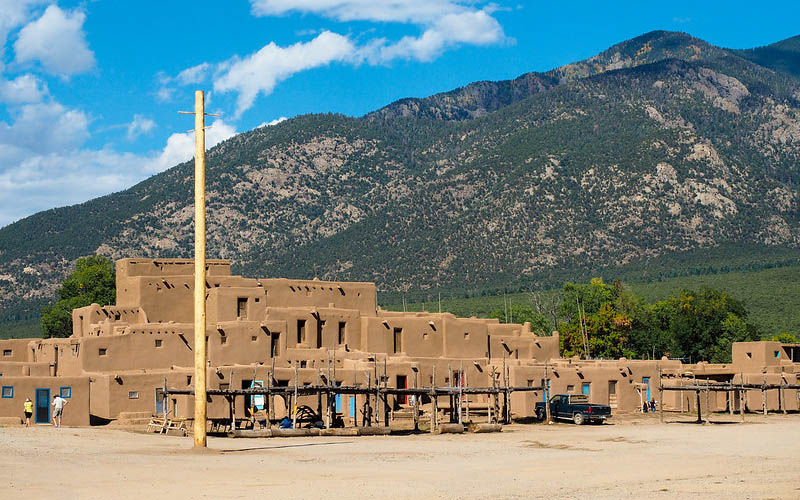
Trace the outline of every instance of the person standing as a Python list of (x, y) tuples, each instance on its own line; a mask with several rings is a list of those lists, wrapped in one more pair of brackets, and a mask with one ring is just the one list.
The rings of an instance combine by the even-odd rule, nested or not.
[(57, 394), (54, 395), (52, 405), (54, 409), (53, 414), (53, 420), (55, 427), (60, 428), (62, 423), (62, 415), (64, 406), (69, 402)]
[(26, 422), (25, 426), (30, 428), (30, 421), (33, 411), (33, 402), (29, 399), (31, 398), (26, 398), (26, 400), (24, 404), (24, 411)]

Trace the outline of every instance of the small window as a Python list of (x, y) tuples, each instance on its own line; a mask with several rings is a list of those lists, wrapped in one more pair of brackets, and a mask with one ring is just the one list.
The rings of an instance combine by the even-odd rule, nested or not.
[(106, 356), (107, 354), (107, 348), (99, 348), (98, 352), (99, 356)]
[(222, 336), (221, 338), (220, 336), (220, 343), (223, 345), (227, 343), (227, 338), (226, 336)]
[(256, 342), (258, 338), (257, 336), (251, 336), (251, 341)]
[(59, 390), (59, 396), (62, 398), (71, 398), (71, 387), (60, 387)]
[(306, 342), (306, 320), (302, 319), (297, 321), (297, 343), (302, 344)]
[(752, 354), (751, 352), (747, 352), (746, 354), (748, 358), (752, 358)]
[(72, 344), (71, 349), (72, 347), (72, 355), (74, 356), (78, 356), (80, 344)]
[(162, 347), (163, 345), (163, 340), (161, 339), (155, 339), (155, 347), (158, 348)]
[(13, 350), (11, 349), (4, 349), (3, 351), (3, 355), (4, 357), (8, 357), (13, 355)]
[(13, 398), (14, 396), (14, 387), (12, 386), (2, 386), (2, 398)]
[(245, 297), (238, 297), (237, 300), (237, 318), (247, 319), (247, 305), (248, 299)]
[(780, 352), (778, 351), (774, 351), (774, 357), (776, 358), (780, 358)]
[(574, 385), (568, 385), (566, 391), (569, 392), (573, 392), (574, 390)]
[(137, 391), (130, 391), (128, 394), (128, 398), (131, 399), (139, 399), (139, 392)]
[(346, 322), (339, 322), (338, 325), (338, 344), (344, 344), (345, 342)]
[(394, 328), (393, 333), (393, 353), (397, 354), (398, 353), (402, 352), (402, 328)]
[(534, 380), (530, 379), (528, 379), (527, 382), (527, 387), (533, 387), (534, 385)]
[(300, 362), (300, 368), (306, 368), (307, 366), (307, 361), (303, 361), (305, 360), (301, 361)]
[(465, 332), (464, 335), (464, 340), (469, 340), (470, 336), (469, 332)]
[(186, 385), (191, 385), (192, 383), (192, 376), (190, 375), (186, 377)]

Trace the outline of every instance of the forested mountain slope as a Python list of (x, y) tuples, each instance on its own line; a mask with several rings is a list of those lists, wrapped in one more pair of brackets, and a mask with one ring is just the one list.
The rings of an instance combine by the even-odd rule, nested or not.
[[(620, 44), (588, 60), (506, 82), (482, 82), (424, 99), (405, 99), (358, 119), (339, 115), (307, 115), (232, 137), (207, 153), (209, 256), (233, 259), (237, 271), (252, 275), (376, 281), (381, 291), (441, 288), (462, 290), (550, 282), (618, 267), (639, 273), (701, 266), (756, 265), (798, 259), (800, 246), (797, 184), (800, 178), (800, 78), (742, 57), (741, 52), (718, 48), (682, 33), (654, 32)], [(110, 256), (189, 257), (192, 251), (192, 165), (187, 162), (124, 191), (75, 206), (42, 212), (0, 230), (0, 318), (13, 319), (37, 312), (77, 257), (96, 252)]]

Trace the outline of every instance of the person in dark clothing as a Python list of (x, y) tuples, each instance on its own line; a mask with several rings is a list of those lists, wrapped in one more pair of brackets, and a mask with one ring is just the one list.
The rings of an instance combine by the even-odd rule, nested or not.
[(649, 404), (651, 413), (655, 413), (656, 409), (656, 402), (652, 397)]

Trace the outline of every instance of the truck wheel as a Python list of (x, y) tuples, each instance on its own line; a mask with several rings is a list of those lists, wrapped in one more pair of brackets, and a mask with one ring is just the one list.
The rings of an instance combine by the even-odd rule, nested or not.
[(585, 423), (585, 419), (582, 413), (577, 413), (573, 415), (573, 420), (576, 425), (582, 425)]

